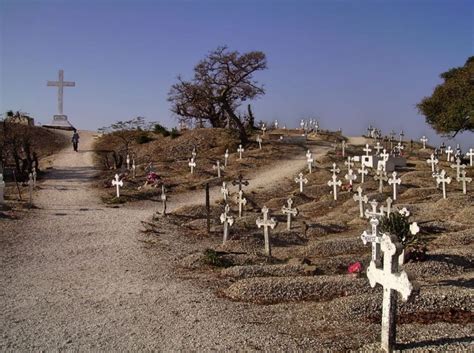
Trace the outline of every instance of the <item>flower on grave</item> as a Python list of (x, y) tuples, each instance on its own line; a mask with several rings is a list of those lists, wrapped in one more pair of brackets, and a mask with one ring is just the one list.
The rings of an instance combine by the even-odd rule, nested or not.
[(360, 262), (356, 262), (352, 264), (348, 267), (348, 273), (360, 273), (362, 270), (362, 264)]
[(146, 177), (147, 182), (150, 183), (155, 183), (159, 178), (158, 174), (154, 172), (149, 172)]
[(406, 209), (408, 208), (403, 207), (405, 208), (401, 208), (403, 209), (399, 210), (399, 214), (405, 217), (409, 217), (410, 216), (410, 212)]

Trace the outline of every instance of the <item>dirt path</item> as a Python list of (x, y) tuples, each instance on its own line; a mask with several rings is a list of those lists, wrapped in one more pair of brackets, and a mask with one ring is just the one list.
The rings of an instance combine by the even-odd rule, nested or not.
[[(0, 258), (2, 269), (0, 276), (0, 351), (18, 351), (70, 349), (75, 350), (226, 350), (246, 347), (250, 349), (295, 349), (299, 344), (284, 335), (268, 332), (261, 323), (243, 325), (240, 319), (248, 309), (248, 304), (234, 303), (215, 297), (211, 289), (198, 288), (189, 281), (173, 277), (169, 257), (150, 256), (139, 241), (140, 221), (149, 217), (153, 209), (145, 207), (106, 208), (100, 201), (96, 192), (90, 185), (95, 171), (92, 166), (92, 132), (81, 132), (80, 153), (66, 150), (54, 157), (53, 168), (36, 193), (34, 202), (38, 207), (26, 219), (18, 221), (2, 221), (0, 231)], [(258, 174), (251, 182), (252, 188), (274, 187), (281, 178), (292, 177), (297, 169), (304, 167), (304, 159), (287, 161), (282, 160), (279, 165)], [(169, 208), (203, 201), (202, 194), (194, 193), (175, 197)], [(214, 198), (219, 194), (213, 189)]]

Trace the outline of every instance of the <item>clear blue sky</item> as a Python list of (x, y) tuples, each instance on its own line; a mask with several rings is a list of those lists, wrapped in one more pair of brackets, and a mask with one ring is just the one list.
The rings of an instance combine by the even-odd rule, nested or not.
[[(361, 134), (370, 122), (386, 131), (403, 129), (413, 138), (436, 135), (416, 112), (415, 104), (441, 81), (438, 74), (454, 66), (461, 66), (474, 51), (474, 0), (343, 1), (197, 0), (193, 1), (95, 0), (0, 0), (1, 42), (1, 79), (0, 110), (23, 110), (33, 115), (39, 122), (47, 123), (56, 112), (56, 88), (46, 87), (46, 80), (56, 80), (59, 68), (65, 69), (65, 79), (76, 81), (76, 88), (65, 88), (64, 111), (78, 128), (94, 129), (121, 120), (142, 116), (170, 127), (176, 125), (166, 98), (170, 87), (178, 74), (191, 79), (193, 66), (210, 51), (224, 44), (237, 51), (261, 50), (267, 54), (268, 70), (256, 74), (256, 78), (266, 86), (266, 95), (252, 103), (257, 120), (277, 120), (295, 127), (302, 117), (319, 116), (321, 127), (332, 129), (342, 128), (345, 134)], [(474, 136), (470, 134), (460, 137), (464, 145)]]

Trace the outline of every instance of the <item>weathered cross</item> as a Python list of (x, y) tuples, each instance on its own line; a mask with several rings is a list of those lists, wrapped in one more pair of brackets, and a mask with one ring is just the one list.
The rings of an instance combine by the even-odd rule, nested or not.
[(466, 157), (469, 157), (470, 161), (470, 167), (474, 166), (473, 165), (473, 163), (474, 149), (470, 147), (469, 152), (466, 153)]
[(224, 214), (223, 212), (220, 216), (220, 220), (224, 225), (224, 230), (223, 243), (225, 244), (228, 238), (228, 227), (232, 225), (234, 221), (233, 217), (229, 215), (228, 214), (230, 210), (230, 208), (228, 204), (226, 204), (224, 210)]
[(365, 167), (365, 165), (363, 162), (360, 169), (357, 169), (358, 173), (361, 175), (361, 183), (364, 183), (365, 179), (364, 176), (367, 175), (368, 175), (368, 171)]
[(451, 179), (450, 177), (446, 177), (445, 178), (446, 174), (445, 170), (442, 170), (439, 174), (436, 179), (437, 184), (442, 184), (443, 198), (446, 199), (446, 183), (449, 184), (451, 183)]
[(58, 81), (49, 81), (47, 82), (47, 86), (51, 86), (58, 87), (58, 113), (59, 115), (63, 115), (63, 88), (66, 87), (75, 87), (75, 82), (65, 81), (64, 80), (64, 72), (63, 70), (59, 70), (59, 77)]
[(243, 197), (243, 191), (241, 190), (239, 190), (238, 194), (238, 198), (239, 214), (239, 218), (241, 218), (242, 217), (243, 207), (244, 206), (248, 203), (247, 202), (246, 198)]
[(391, 212), (391, 206), (393, 202), (393, 201), (389, 196), (386, 200), (386, 202), (387, 206), (381, 206), (381, 212), (384, 213), (384, 212), (386, 213), (386, 217), (389, 217)]
[(160, 197), (162, 201), (163, 205), (162, 214), (165, 215), (166, 215), (167, 203), (167, 196), (165, 192), (165, 188), (164, 184), (162, 184), (162, 188)]
[(353, 165), (354, 167), (354, 163), (352, 161), (353, 159), (349, 156), (348, 155), (347, 159), (348, 160), (343, 163), (348, 167), (348, 173), (349, 171), (352, 167)]
[(328, 181), (328, 186), (333, 187), (333, 194), (334, 200), (337, 200), (337, 186), (339, 186), (339, 188), (342, 184), (341, 180), (337, 180), (337, 175), (335, 174), (332, 175), (332, 180)]
[(223, 195), (223, 198), (226, 203), (227, 201), (227, 196), (229, 195), (229, 191), (227, 187), (226, 182), (224, 182), (223, 181), (222, 186), (220, 190)]
[(340, 169), (338, 168), (337, 167), (336, 163), (333, 163), (333, 166), (331, 170), (330, 170), (333, 174), (334, 176), (336, 173), (340, 173)]
[(194, 172), (194, 168), (196, 167), (196, 163), (194, 159), (195, 158), (191, 158), (190, 162), (188, 164), (189, 168), (190, 166), (191, 174), (195, 173)]
[(239, 145), (239, 149), (238, 147), (237, 151), (239, 154), (239, 159), (242, 159), (242, 153), (244, 152), (244, 148), (243, 150), (242, 145)]
[(372, 150), (369, 146), (370, 145), (366, 144), (364, 149), (363, 150), (365, 153), (366, 151), (366, 156), (370, 156), (369, 155)]
[(367, 232), (367, 230), (364, 231), (361, 236), (364, 245), (371, 242), (372, 248), (372, 255), (371, 259), (376, 263), (377, 267), (380, 267), (380, 262), (381, 258), (380, 251), (380, 237), (377, 228), (379, 224), (379, 220), (376, 218), (371, 218), (369, 222), (371, 226), (371, 233)]
[(115, 174), (115, 176), (113, 180), (112, 181), (112, 186), (116, 186), (116, 197), (119, 198), (120, 196), (120, 187), (123, 187), (123, 181), (121, 180), (119, 180), (119, 175), (117, 174)]
[(466, 177), (466, 171), (464, 170), (462, 170), (460, 174), (461, 174), (459, 178), (457, 180), (462, 183), (463, 189), (463, 194), (466, 194), (467, 190), (467, 188), (466, 183), (470, 183), (472, 180), (472, 178), (468, 177)]
[(222, 166), (220, 165), (220, 161), (216, 161), (216, 165), (213, 165), (213, 169), (216, 170), (217, 170), (217, 177), (220, 178), (221, 178), (221, 170), (224, 170), (224, 166)]
[(460, 173), (461, 169), (465, 169), (466, 167), (466, 166), (461, 164), (461, 159), (459, 158), (456, 159), (456, 164), (451, 164), (450, 167), (454, 169), (456, 169), (456, 180), (458, 180), (460, 176)]
[(259, 228), (264, 227), (264, 233), (265, 249), (265, 253), (267, 256), (271, 256), (271, 249), (269, 235), (268, 226), (272, 229), (277, 225), (277, 222), (272, 218), (268, 219), (268, 214), (269, 210), (265, 205), (262, 209), (263, 216), (263, 220), (257, 217), (256, 224)]
[(262, 147), (262, 139), (260, 135), (258, 135), (256, 139), (256, 141), (259, 145), (259, 149), (263, 148)]
[(399, 141), (396, 147), (397, 150), (400, 155), (402, 154), (402, 151), (404, 148), (403, 144), (400, 142)]
[(286, 206), (282, 206), (282, 213), (287, 215), (287, 230), (290, 230), (291, 228), (291, 218), (292, 216), (296, 216), (298, 213), (298, 212), (297, 208), (292, 208), (293, 201), (290, 197), (287, 201), (287, 208)]
[(353, 197), (354, 201), (359, 202), (360, 217), (363, 218), (364, 218), (364, 208), (363, 203), (367, 203), (368, 202), (368, 198), (367, 195), (362, 196), (362, 192), (363, 192), (362, 188), (359, 186), (357, 189), (357, 194), (354, 194)]
[(33, 187), (36, 188), (37, 176), (36, 166), (35, 168), (34, 166), (32, 170), (33, 182)]
[(382, 193), (383, 191), (383, 183), (384, 181), (388, 181), (388, 178), (385, 171), (381, 170), (377, 170), (375, 177), (374, 175), (374, 180), (378, 180), (379, 182), (379, 193)]
[(451, 160), (451, 155), (454, 151), (452, 150), (451, 146), (447, 146), (449, 147), (445, 150), (445, 152), (447, 155), (447, 161), (450, 162)]
[(237, 184), (238, 186), (238, 190), (241, 191), (242, 189), (242, 185), (247, 186), (249, 185), (249, 181), (248, 180), (244, 180), (242, 174), (239, 174), (238, 179), (232, 181), (232, 185), (236, 186)]
[(435, 158), (434, 154), (431, 154), (430, 159), (429, 158), (426, 162), (431, 165), (432, 174), (433, 172), (434, 174), (435, 169), (435, 165), (438, 164), (438, 159)]
[(369, 202), (372, 208), (372, 210), (365, 210), (365, 214), (366, 218), (378, 218), (384, 216), (384, 214), (383, 210), (382, 210), (378, 212), (377, 211), (378, 202), (375, 200), (371, 200), (373, 201)]
[(357, 178), (357, 175), (353, 173), (353, 170), (351, 169), (349, 169), (347, 174), (345, 175), (345, 179), (349, 181), (349, 183), (352, 187), (353, 184), (353, 180), (354, 182)]
[(308, 179), (307, 178), (303, 178), (303, 173), (299, 173), (298, 177), (296, 179), (295, 177), (295, 182), (298, 183), (299, 183), (300, 192), (302, 193), (303, 191), (303, 184), (307, 184), (308, 183)]
[(393, 200), (396, 200), (397, 192), (397, 184), (400, 185), (401, 183), (401, 179), (399, 178), (397, 178), (397, 173), (398, 172), (394, 171), (392, 173), (392, 178), (390, 178), (388, 179), (388, 183), (389, 185), (393, 185)]
[(308, 159), (312, 158), (312, 154), (310, 150), (307, 150), (306, 154), (306, 158)]
[(228, 149), (226, 149), (224, 156), (224, 167), (227, 167), (228, 163), (228, 159), (229, 155)]
[(265, 136), (265, 132), (267, 129), (265, 124), (263, 124), (261, 128), (262, 132), (262, 136)]
[(426, 142), (428, 142), (428, 139), (424, 136), (423, 135), (421, 139), (420, 137), (420, 141), (421, 141), (423, 145), (423, 149), (426, 149)]
[(379, 155), (380, 154), (380, 150), (383, 150), (384, 149), (382, 145), (380, 145), (380, 142), (377, 142), (375, 146), (374, 147), (375, 151), (376, 149), (376, 155)]

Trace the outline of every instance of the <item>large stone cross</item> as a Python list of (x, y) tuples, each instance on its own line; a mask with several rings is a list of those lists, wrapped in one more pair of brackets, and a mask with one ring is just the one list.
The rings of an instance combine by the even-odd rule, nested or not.
[(241, 190), (239, 190), (238, 195), (238, 200), (239, 214), (239, 218), (241, 218), (242, 217), (243, 207), (244, 206), (248, 203), (247, 202), (246, 198), (243, 197), (243, 191)]
[(298, 177), (296, 179), (295, 177), (295, 182), (298, 183), (299, 183), (300, 192), (302, 193), (303, 191), (303, 184), (307, 184), (308, 183), (308, 179), (303, 177), (303, 173), (299, 173)]
[(287, 215), (287, 230), (290, 230), (291, 228), (291, 222), (292, 216), (296, 216), (298, 213), (298, 212), (297, 208), (292, 208), (293, 201), (290, 197), (287, 201), (287, 207), (285, 206), (282, 207), (282, 213)]
[(442, 170), (439, 174), (436, 179), (436, 181), (439, 186), (440, 182), (442, 185), (443, 198), (446, 199), (446, 184), (450, 184), (451, 182), (451, 178), (448, 176), (447, 178), (445, 170)]
[(385, 171), (381, 170), (377, 170), (375, 177), (374, 175), (374, 180), (378, 180), (379, 182), (379, 193), (382, 193), (383, 191), (383, 183), (384, 181), (388, 181), (388, 178)]
[(224, 228), (223, 243), (225, 244), (228, 238), (228, 227), (232, 225), (234, 221), (232, 216), (228, 215), (230, 208), (228, 204), (226, 204), (224, 210), (224, 214), (223, 212), (220, 216), (220, 222), (224, 224)]
[(423, 149), (426, 149), (426, 142), (428, 142), (428, 139), (424, 136), (423, 135), (421, 139), (420, 137), (420, 141), (421, 141), (423, 145)]
[(63, 115), (63, 93), (64, 95), (63, 88), (66, 87), (75, 87), (75, 82), (69, 81), (64, 81), (64, 72), (63, 70), (59, 70), (59, 77), (58, 81), (49, 81), (47, 82), (47, 86), (51, 86), (58, 87), (58, 113), (59, 115)]
[(438, 159), (435, 158), (434, 154), (431, 154), (430, 159), (429, 158), (426, 162), (431, 165), (432, 174), (433, 173), (435, 172), (435, 165), (439, 163)]
[(340, 173), (340, 169), (338, 168), (337, 167), (336, 163), (333, 163), (333, 166), (331, 170), (330, 170), (333, 174), (334, 175)]
[(259, 228), (264, 227), (264, 233), (265, 249), (265, 253), (267, 256), (271, 256), (271, 249), (269, 235), (268, 226), (272, 229), (278, 224), (277, 223), (273, 218), (268, 219), (268, 215), (269, 209), (265, 206), (262, 208), (263, 220), (257, 217), (256, 224)]
[(221, 178), (221, 170), (224, 170), (224, 166), (222, 166), (220, 165), (220, 161), (216, 161), (216, 165), (213, 165), (213, 169), (216, 170), (217, 170), (217, 177), (220, 178)]
[(345, 179), (349, 181), (349, 183), (352, 187), (353, 184), (353, 180), (354, 182), (357, 178), (357, 175), (353, 173), (353, 170), (351, 169), (349, 169), (347, 174), (345, 175)]
[(469, 157), (470, 161), (470, 167), (474, 166), (473, 165), (474, 149), (470, 147), (469, 152), (466, 153), (466, 157)]
[(366, 156), (369, 156), (371, 151), (373, 150), (371, 149), (370, 148), (368, 144), (366, 144), (364, 149), (363, 150), (365, 153), (366, 151)]
[(472, 181), (472, 178), (468, 177), (466, 177), (466, 171), (464, 170), (462, 170), (460, 174), (462, 175), (458, 178), (458, 181), (462, 183), (463, 190), (463, 194), (466, 194), (467, 192), (466, 182), (469, 183)]
[(401, 179), (399, 178), (397, 178), (397, 172), (395, 171), (393, 171), (392, 176), (393, 177), (388, 179), (388, 183), (389, 185), (393, 185), (393, 200), (396, 200), (397, 194), (397, 184), (400, 185), (401, 183)]
[(239, 149), (238, 147), (237, 151), (239, 154), (239, 159), (242, 159), (242, 154), (245, 150), (243, 149), (242, 145), (239, 145)]
[(328, 181), (328, 186), (333, 187), (333, 194), (334, 200), (337, 200), (337, 186), (339, 186), (339, 188), (342, 184), (341, 180), (337, 180), (337, 175), (335, 174), (332, 175), (332, 180)]
[(119, 198), (120, 196), (120, 187), (123, 187), (123, 181), (119, 179), (119, 175), (117, 174), (115, 174), (115, 176), (113, 180), (112, 181), (112, 186), (116, 186), (116, 197)]
[(376, 263), (372, 260), (367, 270), (367, 275), (371, 287), (375, 287), (377, 283), (383, 286), (382, 320), (381, 325), (381, 346), (384, 351), (392, 353), (396, 343), (396, 325), (397, 303), (396, 291), (400, 293), (404, 301), (407, 301), (413, 290), (413, 286), (410, 282), (406, 271), (399, 271), (399, 264), (398, 259), (399, 255), (402, 251), (402, 247), (398, 242), (394, 235), (383, 234), (381, 238), (380, 247), (383, 254), (383, 268), (377, 268)]
[(359, 202), (360, 217), (363, 218), (364, 218), (364, 208), (363, 203), (367, 203), (368, 202), (368, 198), (367, 195), (362, 196), (362, 192), (363, 192), (362, 188), (359, 186), (357, 189), (357, 194), (354, 194), (353, 197), (354, 201)]
[(366, 230), (362, 233), (361, 238), (364, 245), (371, 242), (372, 248), (372, 261), (374, 261), (379, 268), (381, 256), (380, 251), (380, 237), (377, 229), (379, 222), (377, 218), (371, 218), (369, 222), (371, 226), (371, 231), (370, 233)]

